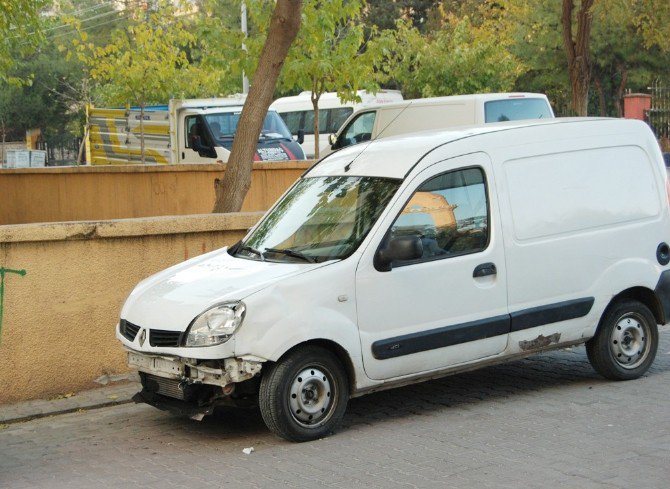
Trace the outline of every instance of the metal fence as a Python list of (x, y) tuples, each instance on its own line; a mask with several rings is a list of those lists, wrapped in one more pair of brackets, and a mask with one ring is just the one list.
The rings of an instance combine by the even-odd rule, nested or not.
[(37, 143), (38, 149), (47, 151), (47, 166), (68, 165), (76, 164), (81, 138), (64, 138), (51, 141), (51, 145), (46, 141), (41, 141)]
[(647, 114), (647, 118), (648, 122), (658, 139), (666, 139), (670, 138), (670, 86), (657, 79), (649, 89), (652, 97), (651, 102), (651, 107)]

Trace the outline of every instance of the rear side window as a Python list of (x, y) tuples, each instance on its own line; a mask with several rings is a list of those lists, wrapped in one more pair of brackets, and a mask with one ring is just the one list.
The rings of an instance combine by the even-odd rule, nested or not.
[(504, 169), (508, 185), (508, 193), (515, 236), (519, 241), (590, 230), (596, 228), (629, 222), (633, 222), (656, 216), (660, 213), (660, 201), (651, 163), (645, 152), (637, 146), (622, 146), (536, 156), (504, 162)]
[(406, 264), (479, 252), (486, 248), (489, 236), (487, 191), (484, 173), (481, 168), (467, 168), (445, 173), (432, 178), (421, 185), (410, 199), (394, 223), (391, 229), (390, 238), (412, 235), (420, 237), (423, 245), (423, 255), (419, 260), (399, 263)]
[(547, 100), (539, 98), (521, 98), (517, 99), (506, 99), (502, 100), (485, 102), (485, 123), (530, 119), (549, 118), (553, 118), (553, 116)]

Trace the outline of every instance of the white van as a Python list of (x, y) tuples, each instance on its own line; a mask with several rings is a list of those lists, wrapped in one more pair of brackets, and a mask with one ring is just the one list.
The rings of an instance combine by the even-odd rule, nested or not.
[[(326, 92), (319, 98), (319, 129), (320, 135), (319, 142), (320, 152), (329, 147), (329, 135), (337, 131), (345, 120), (355, 111), (370, 105), (382, 105), (402, 101), (403, 97), (399, 90), (381, 90), (374, 94), (360, 89), (357, 94), (361, 102), (342, 102), (336, 92)], [(270, 109), (277, 111), (284, 121), (292, 134), (299, 134), (304, 135), (304, 141), (301, 145), (307, 158), (314, 158), (315, 153), (314, 140), (314, 112), (310, 91), (303, 91), (299, 95), (279, 98), (271, 104)]]
[(139, 283), (123, 306), (116, 335), (128, 352), (129, 365), (138, 369), (144, 386), (135, 400), (199, 419), (221, 405), (258, 405), (269, 429), (291, 441), (311, 440), (328, 434), (342, 418), (350, 397), (531, 355), (536, 352), (584, 343), (593, 368), (611, 380), (634, 379), (645, 373), (654, 360), (658, 343), (658, 326), (670, 319), (670, 218), (665, 169), (659, 147), (648, 127), (641, 121), (581, 118), (494, 124), (449, 132), (418, 133), (350, 147), (329, 156), (311, 168), (240, 242), (167, 269)]
[(530, 119), (553, 118), (554, 114), (546, 95), (534, 93), (490, 93), (416, 99), (379, 106), (369, 106), (358, 110), (345, 121), (337, 132), (329, 136), (330, 148), (324, 148), (320, 155), (325, 156), (334, 150), (365, 141), (425, 130), (486, 123)]

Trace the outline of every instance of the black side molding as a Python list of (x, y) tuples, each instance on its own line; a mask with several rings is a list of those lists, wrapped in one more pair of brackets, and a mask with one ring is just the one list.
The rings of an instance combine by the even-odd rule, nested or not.
[(590, 311), (594, 303), (594, 297), (587, 297), (528, 309), (511, 313), (511, 332), (513, 332), (562, 321), (579, 318), (587, 315)]
[[(594, 303), (594, 297), (586, 297), (532, 308), (490, 318), (423, 331), (376, 341), (371, 345), (372, 353), (375, 359), (382, 360), (474, 341), (488, 338), (526, 329), (585, 316), (589, 313)], [(667, 273), (665, 283), (666, 291), (665, 298), (668, 303), (663, 305), (670, 311), (670, 273)]]
[(443, 327), (377, 341), (372, 344), (372, 353), (375, 358), (381, 360), (454, 345), (501, 335), (508, 333), (510, 328), (510, 315), (502, 315), (491, 318)]

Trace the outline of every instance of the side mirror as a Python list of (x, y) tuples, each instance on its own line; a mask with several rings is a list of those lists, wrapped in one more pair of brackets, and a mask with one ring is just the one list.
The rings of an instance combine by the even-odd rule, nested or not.
[(305, 133), (303, 129), (299, 129), (297, 132), (297, 137), (296, 142), (297, 140), (298, 144), (302, 144), (304, 143), (304, 139)]
[(380, 271), (390, 271), (392, 268), (392, 262), (397, 260), (401, 261), (414, 260), (420, 258), (423, 254), (423, 245), (420, 237), (416, 236), (402, 236), (390, 240), (387, 246), (378, 250), (375, 256), (374, 261), (375, 268)]
[(332, 133), (331, 133), (328, 138), (328, 140), (330, 144), (332, 149), (337, 149), (334, 147), (337, 141), (337, 135)]

